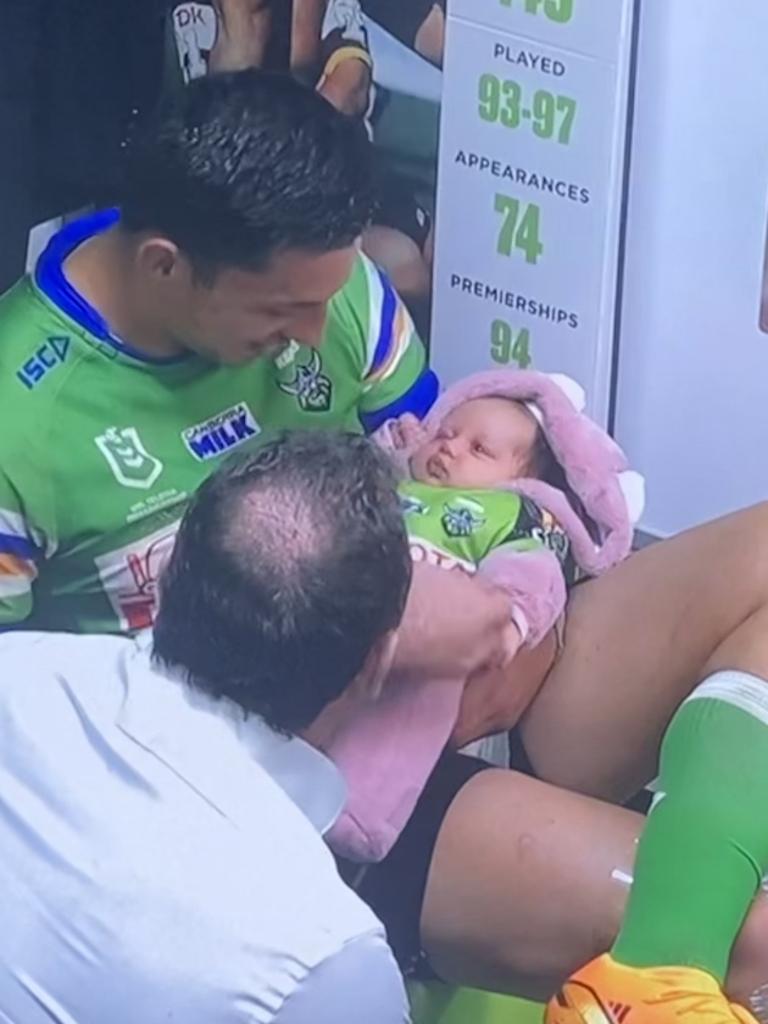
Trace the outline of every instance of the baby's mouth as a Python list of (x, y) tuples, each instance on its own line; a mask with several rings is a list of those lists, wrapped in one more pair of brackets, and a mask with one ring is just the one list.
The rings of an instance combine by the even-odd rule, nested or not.
[(431, 476), (432, 476), (439, 480), (444, 480), (447, 476), (447, 469), (441, 455), (432, 455), (427, 462), (427, 469)]

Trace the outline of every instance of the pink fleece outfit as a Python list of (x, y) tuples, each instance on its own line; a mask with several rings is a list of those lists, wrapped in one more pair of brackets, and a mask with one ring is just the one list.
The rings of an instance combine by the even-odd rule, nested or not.
[[(410, 816), (427, 778), (454, 729), (466, 679), (426, 679), (417, 682), (389, 679), (379, 700), (349, 707), (325, 750), (344, 775), (349, 791), (345, 809), (327, 838), (339, 855), (364, 863), (384, 859)], [(474, 375), (446, 391), (423, 422), (421, 432), (405, 451), (395, 452), (387, 423), (376, 435), (377, 442), (390, 450), (406, 473), (411, 453), (436, 433), (445, 417), (457, 406), (476, 397), (500, 396), (525, 402), (533, 409), (569, 483), (598, 530), (599, 542), (595, 542), (563, 494), (540, 480), (514, 480), (506, 486), (551, 513), (568, 535), (576, 564), (589, 575), (597, 575), (623, 559), (630, 551), (633, 529), (632, 498), (638, 496), (638, 475), (629, 473), (625, 456), (608, 435), (581, 413), (579, 396), (569, 398), (556, 379), (535, 372), (496, 371)], [(559, 561), (553, 552), (545, 549), (525, 552), (493, 551), (477, 568), (510, 596), (514, 620), (521, 628), (526, 645), (534, 646), (550, 630), (564, 610), (567, 594)]]

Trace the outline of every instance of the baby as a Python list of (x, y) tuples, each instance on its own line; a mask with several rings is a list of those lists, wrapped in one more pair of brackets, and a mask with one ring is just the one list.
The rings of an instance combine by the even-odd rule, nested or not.
[[(505, 486), (519, 479), (539, 479), (567, 494), (576, 511), (580, 511), (578, 501), (569, 491), (565, 475), (546, 438), (536, 409), (514, 399), (491, 396), (471, 399), (457, 406), (443, 419), (434, 437), (419, 446), (409, 459), (410, 479), (401, 485), (400, 492), (414, 562), (425, 561), (447, 568), (457, 567), (475, 573), (492, 551), (521, 552), (549, 550), (557, 557), (566, 585), (572, 585), (579, 572), (571, 555), (569, 537), (551, 513)], [(509, 657), (528, 636), (530, 628), (523, 601), (510, 605), (512, 625), (507, 646)]]
[[(444, 393), (424, 421), (405, 432), (396, 424), (386, 424), (375, 439), (393, 454), (404, 474), (400, 493), (414, 561), (427, 561), (446, 569), (477, 573), (508, 594), (510, 611), (507, 652), (510, 659), (521, 645), (535, 646), (563, 616), (569, 586), (582, 576), (597, 575), (627, 556), (642, 499), (642, 479), (628, 471), (625, 456), (609, 436), (583, 414), (584, 392), (570, 379), (530, 372), (498, 371), (472, 376)], [(465, 679), (427, 679), (416, 682), (390, 681), (378, 701), (349, 709), (347, 718), (335, 731), (326, 750), (345, 776), (349, 791), (345, 810), (328, 837), (339, 854), (358, 861), (380, 860), (394, 844), (456, 723)]]

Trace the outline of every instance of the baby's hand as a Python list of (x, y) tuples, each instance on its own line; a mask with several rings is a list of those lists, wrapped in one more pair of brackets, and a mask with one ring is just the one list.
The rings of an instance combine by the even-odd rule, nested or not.
[(391, 424), (392, 439), (396, 450), (402, 450), (416, 445), (422, 438), (424, 432), (421, 421), (412, 413), (405, 413)]
[(393, 453), (399, 453), (416, 446), (423, 437), (424, 431), (421, 423), (417, 417), (410, 413), (405, 413), (401, 417), (387, 421), (373, 433), (372, 440), (383, 450)]

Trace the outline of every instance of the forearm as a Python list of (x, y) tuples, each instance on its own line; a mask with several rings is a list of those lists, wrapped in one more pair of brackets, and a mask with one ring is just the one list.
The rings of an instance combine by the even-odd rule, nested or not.
[(220, 72), (241, 70), (262, 65), (271, 29), (271, 10), (269, 0), (214, 0), (218, 24), (216, 41), (210, 55), (209, 66), (211, 72)]
[(503, 651), (503, 632), (509, 621), (508, 603), (504, 594), (457, 570), (451, 571), (422, 563), (414, 565), (414, 575), (400, 631), (394, 668), (400, 675), (463, 678), (480, 667), (501, 658)]
[(430, 671), (435, 660), (435, 639), (440, 635), (440, 627), (431, 613), (439, 599), (440, 585), (444, 576), (444, 570), (425, 564), (416, 564), (413, 571), (413, 579), (400, 629), (394, 667), (399, 674), (416, 675)]
[(483, 670), (472, 677), (465, 688), (458, 720), (451, 743), (457, 750), (478, 739), (514, 728), (534, 702), (553, 664), (557, 653), (556, 637), (551, 632), (536, 648), (522, 648), (509, 663), (501, 668)]
[(322, 26), (327, 6), (327, 0), (293, 0), (293, 4), (290, 60), (292, 73), (297, 77), (308, 82), (313, 73), (317, 74), (317, 66), (320, 61)]

